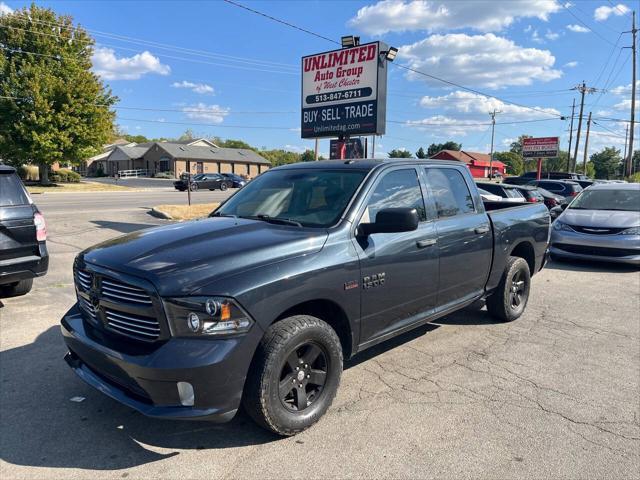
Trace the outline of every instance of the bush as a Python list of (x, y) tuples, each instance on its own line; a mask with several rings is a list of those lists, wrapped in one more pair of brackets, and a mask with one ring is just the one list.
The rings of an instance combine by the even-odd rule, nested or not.
[(640, 183), (640, 172), (637, 172), (626, 179), (631, 183)]
[(60, 182), (62, 181), (61, 177), (58, 173), (54, 173), (54, 174), (49, 175), (49, 180), (52, 182)]
[(31, 165), (23, 165), (18, 168), (18, 173), (20, 177), (23, 181), (39, 181), (39, 171), (37, 166)]
[(170, 171), (165, 171), (167, 172), (157, 172), (154, 174), (154, 178), (164, 178), (171, 179), (175, 178), (174, 176), (174, 172)]
[(58, 180), (54, 180), (52, 175), (52, 181), (62, 182), (67, 183), (77, 183), (80, 181), (81, 177), (79, 174), (68, 169), (60, 169), (53, 174), (53, 175), (60, 179)]

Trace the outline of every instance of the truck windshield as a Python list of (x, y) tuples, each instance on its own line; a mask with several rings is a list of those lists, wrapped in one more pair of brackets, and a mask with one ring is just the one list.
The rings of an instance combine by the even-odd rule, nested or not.
[(212, 214), (212, 216), (230, 216), (259, 219), (278, 219), (308, 227), (326, 228), (335, 224), (342, 214), (351, 198), (366, 175), (367, 171), (357, 170), (327, 170), (300, 169), (296, 170), (276, 170), (264, 173), (249, 183)]
[(587, 189), (577, 198), (570, 204), (569, 209), (598, 210), (612, 210), (640, 212), (640, 190), (620, 189), (619, 190), (609, 189), (595, 190)]

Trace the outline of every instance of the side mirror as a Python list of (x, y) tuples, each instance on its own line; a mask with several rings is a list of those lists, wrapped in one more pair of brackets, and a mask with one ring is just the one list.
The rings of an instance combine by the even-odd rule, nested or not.
[(560, 206), (561, 210), (563, 211), (568, 207), (568, 203), (562, 203)]
[(412, 231), (417, 229), (419, 222), (418, 214), (416, 208), (389, 208), (378, 211), (375, 223), (363, 223), (359, 225), (358, 230), (360, 235), (368, 236), (375, 233), (392, 233)]

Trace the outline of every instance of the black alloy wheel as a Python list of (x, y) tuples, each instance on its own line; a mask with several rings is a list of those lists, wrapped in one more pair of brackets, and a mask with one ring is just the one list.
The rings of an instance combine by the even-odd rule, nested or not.
[(226, 191), (227, 189), (228, 188), (226, 183), (221, 183), (220, 187), (221, 191)]
[(487, 299), (487, 310), (493, 317), (500, 321), (507, 322), (512, 321), (520, 317), (524, 312), (528, 300), (530, 288), (530, 271), (527, 261), (519, 257), (509, 257), (500, 283)]
[(518, 309), (522, 303), (523, 303), (526, 289), (523, 270), (519, 269), (513, 275), (511, 279), (510, 298), (510, 302), (513, 309)]
[(294, 349), (289, 355), (281, 368), (279, 388), (280, 399), (286, 408), (293, 411), (301, 411), (312, 405), (322, 392), (327, 376), (327, 357), (321, 346), (312, 343), (306, 343)]
[(194, 182), (193, 184), (192, 182), (190, 189), (191, 187), (191, 191), (197, 191), (198, 189), (198, 184)]

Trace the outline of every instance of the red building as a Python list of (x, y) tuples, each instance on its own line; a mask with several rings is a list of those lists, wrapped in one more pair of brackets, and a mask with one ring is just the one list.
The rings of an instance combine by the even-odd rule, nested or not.
[[(460, 161), (466, 164), (474, 178), (489, 178), (490, 155), (476, 152), (449, 150), (442, 150), (430, 158), (434, 159), (447, 160), (453, 160)], [(493, 174), (498, 173), (505, 175), (505, 164), (499, 161), (495, 160), (492, 163)]]

